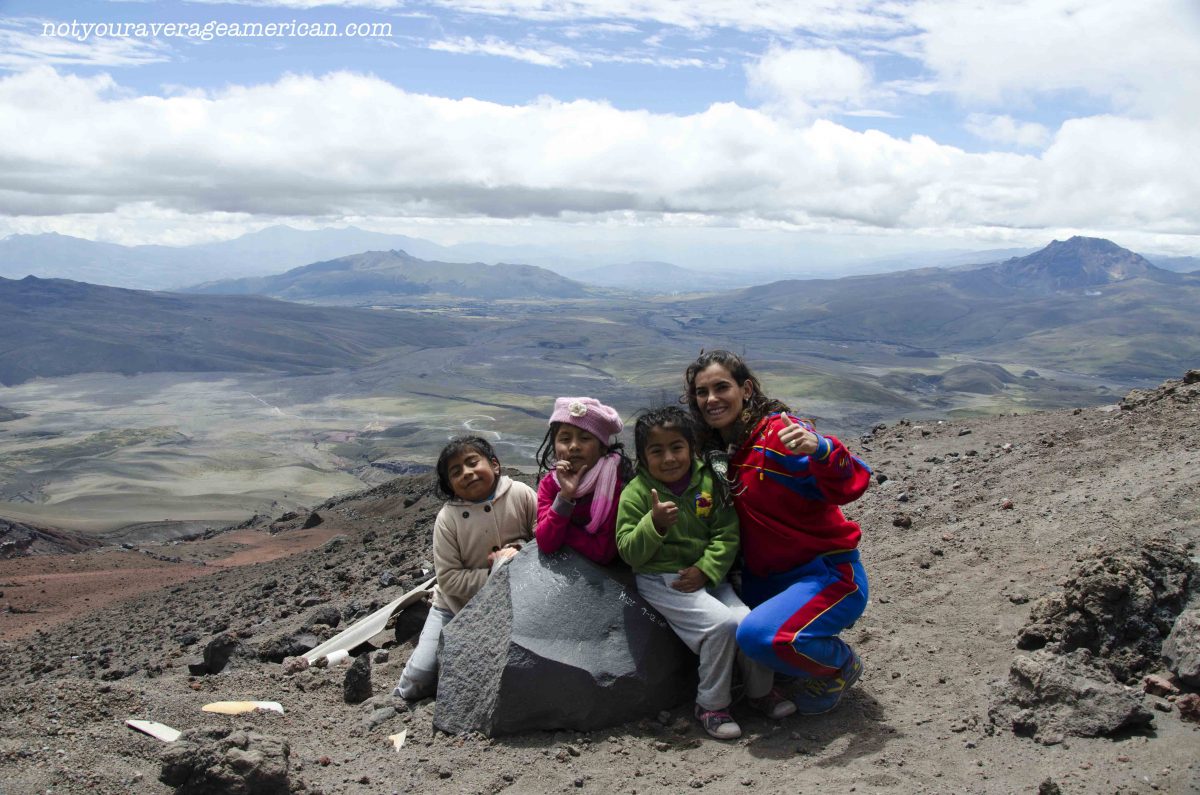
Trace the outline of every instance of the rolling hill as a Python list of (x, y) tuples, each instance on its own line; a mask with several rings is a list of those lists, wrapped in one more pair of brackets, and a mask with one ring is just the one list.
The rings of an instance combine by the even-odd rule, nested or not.
[(448, 320), (435, 316), (306, 306), (257, 297), (200, 296), (138, 291), (68, 281), (27, 278), (20, 280), (0, 279), (0, 338), (6, 343), (0, 353), (0, 384), (15, 385), (36, 377), (52, 377), (84, 372), (138, 373), (160, 371), (198, 372), (209, 371), (308, 373), (370, 363), (383, 356), (429, 346), (430, 339), (446, 345), (459, 344), (461, 337)]
[(546, 298), (580, 298), (590, 294), (585, 286), (545, 269), (530, 265), (437, 262), (422, 260), (398, 250), (367, 252), (299, 267), (275, 276), (221, 281), (196, 286), (187, 291), (211, 294), (244, 294), (267, 295), (287, 300), (323, 303), (385, 303), (398, 296), (446, 295), (457, 298), (495, 299)]

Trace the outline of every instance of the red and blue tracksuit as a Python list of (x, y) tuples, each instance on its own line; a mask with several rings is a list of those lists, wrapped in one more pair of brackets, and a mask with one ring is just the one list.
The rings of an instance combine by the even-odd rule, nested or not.
[[(764, 416), (730, 460), (729, 473), (734, 504), (739, 518), (744, 565), (741, 597), (752, 610), (739, 626), (736, 642), (748, 656), (780, 672), (797, 676), (834, 677), (853, 654), (847, 644), (836, 636), (861, 616), (868, 598), (868, 583), (857, 549), (861, 535), (860, 526), (845, 518), (839, 507), (860, 497), (869, 485), (871, 469), (835, 438), (818, 435), (819, 447), (812, 455), (796, 455), (779, 441), (779, 432), (786, 427), (780, 413)], [(794, 421), (813, 431), (809, 422)]]

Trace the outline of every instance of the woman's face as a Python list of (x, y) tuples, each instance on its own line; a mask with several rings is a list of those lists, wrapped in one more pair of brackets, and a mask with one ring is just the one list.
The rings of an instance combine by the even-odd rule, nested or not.
[(714, 363), (697, 373), (694, 380), (693, 391), (697, 406), (703, 419), (710, 428), (719, 432), (730, 429), (737, 420), (745, 406), (746, 401), (752, 396), (753, 387), (749, 380), (740, 386), (731, 374), (724, 366)]
[(572, 472), (578, 472), (583, 466), (594, 467), (600, 458), (604, 451), (599, 439), (587, 431), (569, 424), (563, 423), (555, 434), (554, 441), (555, 456), (558, 460), (569, 462)]

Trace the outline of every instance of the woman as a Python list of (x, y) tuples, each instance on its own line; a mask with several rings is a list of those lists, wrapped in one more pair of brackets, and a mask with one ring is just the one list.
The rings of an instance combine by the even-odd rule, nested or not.
[(739, 518), (743, 556), (742, 599), (753, 609), (738, 628), (737, 643), (750, 657), (780, 672), (800, 678), (801, 685), (794, 696), (799, 714), (813, 715), (831, 711), (862, 674), (862, 659), (837, 635), (859, 618), (867, 603), (867, 581), (857, 549), (861, 533), (858, 525), (845, 518), (839, 507), (861, 497), (869, 484), (871, 469), (833, 437), (818, 434), (809, 422), (793, 417), (784, 403), (768, 398), (746, 364), (733, 352), (718, 350), (704, 353), (686, 369), (686, 398), (695, 417), (708, 432), (703, 443), (707, 457), (724, 477), (727, 499), (732, 499)]

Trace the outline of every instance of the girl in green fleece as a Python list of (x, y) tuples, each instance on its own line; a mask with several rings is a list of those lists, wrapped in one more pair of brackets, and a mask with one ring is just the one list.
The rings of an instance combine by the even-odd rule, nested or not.
[(773, 672), (739, 653), (735, 640), (736, 628), (748, 611), (725, 578), (740, 546), (737, 513), (726, 501), (716, 499), (713, 473), (697, 456), (693, 419), (680, 408), (666, 407), (641, 414), (634, 426), (638, 473), (621, 494), (617, 517), (616, 538), (619, 555), (635, 570), (640, 595), (661, 613), (681, 639), (699, 658), (699, 681), (695, 712), (706, 732), (717, 739), (735, 739), (742, 731), (729, 713), (733, 665), (736, 660), (742, 673), (750, 706), (776, 720), (793, 713), (796, 706), (773, 687)]

